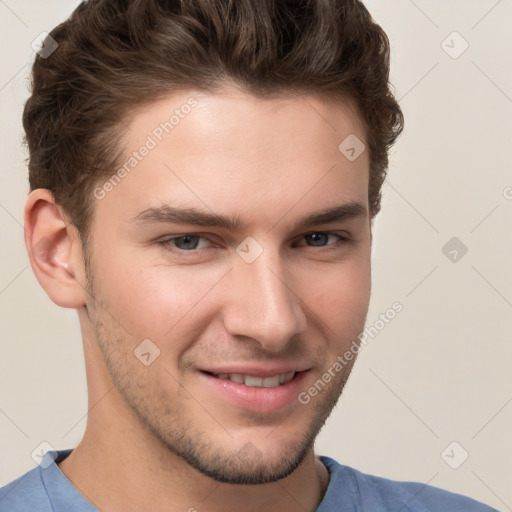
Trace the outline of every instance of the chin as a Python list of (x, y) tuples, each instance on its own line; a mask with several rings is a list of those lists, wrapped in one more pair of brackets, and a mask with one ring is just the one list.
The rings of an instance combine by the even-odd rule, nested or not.
[(296, 470), (304, 460), (311, 446), (296, 447), (292, 450), (286, 450), (287, 455), (276, 456), (276, 452), (267, 455), (258, 450), (252, 443), (248, 442), (239, 452), (235, 452), (232, 457), (217, 458), (213, 461), (204, 459), (186, 460), (190, 465), (203, 474), (218, 482), (242, 485), (253, 485), (271, 483), (282, 479), (288, 476)]

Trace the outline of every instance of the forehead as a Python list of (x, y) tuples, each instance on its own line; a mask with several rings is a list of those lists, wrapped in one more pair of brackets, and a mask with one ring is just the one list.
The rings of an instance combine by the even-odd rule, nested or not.
[(299, 215), (310, 203), (315, 207), (339, 204), (341, 200), (367, 202), (369, 163), (368, 151), (363, 151), (353, 160), (341, 151), (356, 141), (358, 152), (367, 145), (363, 122), (353, 103), (310, 95), (299, 95), (268, 99), (257, 98), (234, 89), (227, 89), (213, 94), (188, 90), (136, 109), (126, 124), (128, 128), (124, 136), (125, 156), (122, 175), (97, 207), (113, 217), (122, 205), (123, 215), (132, 217), (143, 209), (169, 204), (180, 207), (194, 207), (230, 215), (242, 210), (261, 217), (278, 215), (297, 206)]
[[(321, 147), (337, 156), (338, 145), (349, 135), (356, 135), (362, 140), (366, 139), (365, 127), (355, 102), (349, 99), (336, 100), (331, 97), (308, 94), (288, 95), (268, 99), (253, 96), (234, 87), (227, 87), (214, 93), (208, 93), (191, 90), (178, 92), (156, 102), (143, 104), (134, 111), (125, 124), (128, 128), (125, 134), (126, 142), (132, 147), (144, 141), (144, 137), (150, 135), (160, 145), (171, 147), (173, 140), (178, 144), (186, 141), (194, 149), (197, 156), (210, 152), (217, 156), (242, 154), (249, 158), (253, 156), (252, 151), (258, 147), (258, 158), (262, 159), (269, 155), (276, 160), (277, 155), (270, 152), (278, 147), (290, 153), (308, 149), (313, 152)], [(305, 139), (310, 141), (306, 148), (298, 145)]]

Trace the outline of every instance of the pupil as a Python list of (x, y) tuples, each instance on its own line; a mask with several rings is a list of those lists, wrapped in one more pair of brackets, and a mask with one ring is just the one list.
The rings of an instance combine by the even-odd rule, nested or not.
[(319, 241), (318, 237), (326, 237), (327, 235), (323, 233), (314, 233), (309, 236), (314, 238), (313, 242), (318, 242), (322, 240), (320, 239)]
[[(196, 238), (197, 240), (197, 237), (193, 236), (184, 236), (180, 239), (185, 243), (181, 244), (187, 246), (184, 248), (193, 249), (196, 247), (191, 247), (187, 245), (190, 244), (190, 240)], [(194, 245), (193, 243), (192, 245)]]

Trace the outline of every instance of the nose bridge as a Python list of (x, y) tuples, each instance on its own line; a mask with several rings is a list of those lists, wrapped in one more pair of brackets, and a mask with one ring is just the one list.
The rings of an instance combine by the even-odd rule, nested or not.
[(225, 322), (227, 330), (234, 336), (239, 335), (249, 337), (259, 341), (262, 347), (270, 351), (279, 351), (286, 345), (293, 336), (305, 329), (306, 320), (300, 302), (293, 288), (293, 283), (287, 282), (287, 273), (278, 251), (265, 248), (252, 262), (237, 255), (232, 274), (233, 284), (232, 288), (233, 293)]

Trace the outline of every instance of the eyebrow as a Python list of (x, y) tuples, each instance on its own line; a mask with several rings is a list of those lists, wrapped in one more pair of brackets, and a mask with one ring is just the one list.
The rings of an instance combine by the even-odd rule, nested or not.
[[(197, 225), (197, 226), (222, 228), (234, 232), (246, 230), (248, 226), (237, 216), (226, 216), (218, 214), (205, 212), (191, 208), (180, 209), (169, 205), (165, 205), (157, 207), (152, 207), (144, 210), (135, 215), (129, 222), (139, 224), (168, 223)], [(355, 201), (340, 205), (337, 205), (304, 215), (298, 218), (293, 226), (295, 230), (302, 229), (312, 225), (332, 223), (359, 217), (366, 217), (367, 209), (363, 203)]]

